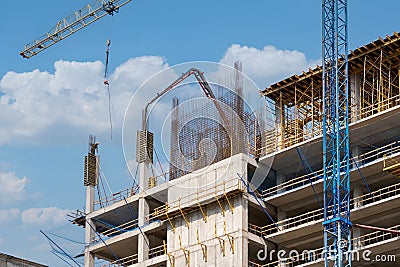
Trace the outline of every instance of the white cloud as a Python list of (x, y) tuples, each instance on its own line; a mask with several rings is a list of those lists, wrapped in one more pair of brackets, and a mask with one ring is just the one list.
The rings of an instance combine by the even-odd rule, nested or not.
[(66, 222), (67, 220), (67, 215), (70, 211), (66, 209), (64, 210), (57, 207), (49, 207), (47, 208), (33, 208), (22, 211), (21, 216), (22, 221), (24, 224), (47, 225), (60, 225)]
[(256, 82), (258, 86), (262, 88), (267, 86), (271, 83), (278, 81), (296, 73), (300, 73), (303, 71), (316, 66), (320, 62), (307, 59), (304, 53), (294, 50), (280, 50), (273, 46), (266, 46), (262, 49), (258, 49), (253, 47), (243, 46), (236, 44), (234, 44), (228, 48), (220, 62), (233, 67), (234, 62), (238, 60), (242, 62), (243, 68), (243, 72)]
[(12, 172), (0, 172), (0, 193), (1, 197), (0, 200), (0, 204), (11, 203), (15, 201), (22, 200), (26, 195), (25, 190), (26, 186), (29, 181), (27, 177), (20, 178), (16, 176), (16, 174)]
[[(100, 61), (92, 62), (73, 62), (58, 60), (54, 65), (54, 73), (37, 70), (23, 73), (9, 72), (2, 77), (0, 83), (0, 108), (5, 115), (0, 117), (0, 144), (37, 144), (63, 142), (70, 142), (90, 133), (96, 134), (100, 139), (109, 135), (108, 93), (103, 81), (104, 64)], [(232, 66), (237, 59), (243, 63), (243, 72), (249, 76), (262, 88), (278, 80), (316, 65), (316, 61), (308, 60), (304, 54), (298, 51), (280, 50), (272, 46), (266, 46), (262, 49), (234, 44), (227, 49), (220, 62)], [(114, 137), (120, 134), (125, 110), (132, 96), (142, 83), (156, 73), (167, 68), (168, 64), (164, 58), (156, 56), (144, 56), (129, 59), (116, 68), (109, 78), (112, 103)], [(129, 117), (130, 121), (139, 122), (144, 103), (177, 77), (176, 73), (166, 72), (162, 75), (152, 77), (152, 81), (135, 96), (137, 109), (133, 115)], [(139, 124), (135, 122), (134, 131), (138, 129)], [(258, 97), (258, 92), (250, 92)]]
[[(9, 209), (0, 209), (0, 225), (9, 222), (13, 221), (18, 218), (20, 214), (20, 210), (16, 208), (11, 208)], [(1, 245), (1, 241), (0, 243)]]
[[(70, 62), (61, 60), (54, 63), (55, 70), (54, 74), (37, 70), (23, 73), (9, 72), (3, 76), (0, 82), (0, 90), (5, 94), (0, 97), (0, 108), (5, 116), (0, 116), (0, 144), (13, 143), (35, 143), (55, 141), (68, 141), (77, 136), (85, 136), (89, 133), (100, 135), (109, 133), (108, 106), (108, 94), (102, 78), (104, 66), (100, 61), (92, 62)], [(114, 127), (120, 130), (122, 123), (124, 112), (129, 100), (137, 88), (150, 76), (168, 66), (163, 58), (152, 56), (144, 56), (131, 59), (119, 66), (110, 76), (110, 88), (112, 100)]]

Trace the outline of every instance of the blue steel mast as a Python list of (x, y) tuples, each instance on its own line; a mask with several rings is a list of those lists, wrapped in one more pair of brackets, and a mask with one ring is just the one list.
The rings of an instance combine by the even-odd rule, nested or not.
[(325, 267), (338, 267), (351, 266), (351, 242), (350, 201), (349, 150), (348, 109), (348, 40), (347, 17), (347, 0), (322, 0), (323, 26), (323, 37), (322, 41), (323, 61), (323, 96), (324, 102), (323, 131), (324, 189), (324, 233)]

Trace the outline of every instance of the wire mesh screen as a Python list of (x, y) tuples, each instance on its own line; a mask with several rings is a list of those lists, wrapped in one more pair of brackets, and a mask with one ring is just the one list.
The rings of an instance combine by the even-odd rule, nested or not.
[(180, 104), (177, 98), (174, 98), (173, 103), (171, 121), (170, 173), (170, 180), (175, 179), (186, 174), (205, 167), (239, 153), (243, 153), (257, 158), (262, 144), (261, 134), (265, 129), (261, 129), (265, 123), (260, 123), (259, 119), (256, 115), (254, 110), (243, 100), (241, 87), (237, 87), (234, 91), (219, 85), (210, 85), (216, 98), (215, 100), (203, 97), (201, 98), (191, 99)]

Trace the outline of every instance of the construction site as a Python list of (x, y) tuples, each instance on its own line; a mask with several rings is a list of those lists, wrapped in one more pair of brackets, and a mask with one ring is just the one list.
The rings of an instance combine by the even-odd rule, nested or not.
[[(400, 35), (396, 32), (349, 51), (347, 31), (347, 1), (331, 0), (323, 2), (322, 65), (269, 85), (258, 92), (266, 105), (253, 109), (246, 100), (241, 63), (237, 60), (231, 70), (229, 84), (208, 83), (206, 74), (193, 66), (170, 84), (166, 84), (140, 108), (142, 114), (136, 134), (136, 145), (137, 183), (111, 195), (100, 195), (99, 190), (99, 144), (92, 135), (89, 141), (89, 151), (85, 159), (83, 183), (86, 190), (85, 210), (77, 211), (70, 215), (72, 224), (85, 230), (84, 267), (95, 267), (100, 261), (102, 267), (123, 266), (179, 267), (188, 266), (246, 266), (250, 267), (295, 266), (399, 266), (395, 259), (400, 260), (400, 103)], [(168, 169), (163, 168), (158, 156), (153, 125), (149, 124), (151, 110), (165, 94), (172, 98), (169, 128)], [(87, 20), (111, 14), (130, 1), (109, 1), (98, 8), (83, 10), (89, 14), (74, 20)], [(174, 89), (190, 77), (194, 78), (194, 82), (204, 97), (200, 99), (180, 99), (174, 95)], [(56, 39), (45, 36), (43, 40), (28, 45), (21, 55), (29, 58), (62, 39)], [(56, 31), (67, 36), (78, 30), (76, 22)]]
[[(87, 197), (86, 210), (72, 222), (86, 227), (86, 240), (90, 242), (85, 254), (85, 266), (93, 266), (96, 257), (110, 262), (106, 266), (320, 266), (324, 263), (323, 207), (324, 191), (323, 141), (322, 134), (323, 117), (322, 68), (317, 67), (273, 84), (259, 93), (269, 101), (266, 117), (257, 119), (245, 105), (242, 96), (240, 63), (235, 65), (235, 90), (220, 87), (215, 89), (215, 97), (221, 105), (213, 109), (203, 103), (188, 109), (179, 109), (177, 97), (172, 102), (173, 116), (171, 123), (171, 158), (168, 182), (160, 183), (157, 176), (152, 176), (150, 170), (153, 163), (153, 134), (146, 127), (138, 132), (137, 162), (140, 166), (140, 187), (131, 188), (100, 199), (94, 199), (94, 188), (97, 184), (95, 152), (89, 153), (87, 160), (93, 175), (86, 175)], [(396, 33), (356, 49), (349, 54), (349, 129), (350, 143), (349, 174), (351, 183), (349, 201), (352, 224), (375, 225), (371, 229), (352, 227), (352, 251), (370, 250), (375, 254), (399, 256), (399, 216), (400, 134), (399, 116), (400, 96), (399, 63), (400, 36)], [(269, 250), (300, 251), (311, 251), (307, 256), (293, 256), (277, 260), (276, 255), (263, 261), (258, 256), (266, 245)], [(217, 144), (212, 163), (200, 152), (213, 149), (207, 146), (200, 149), (201, 140), (210, 138)], [(195, 116), (203, 107), (222, 124)], [(372, 263), (361, 260), (352, 262), (353, 266), (382, 266), (383, 263)], [(261, 173), (263, 180), (256, 189), (252, 184), (252, 178)], [(235, 111), (235, 115), (226, 116), (228, 107)], [(190, 123), (179, 125), (186, 116)], [(274, 124), (269, 123), (267, 118), (274, 118)], [(394, 231), (379, 231), (378, 227)], [(383, 266), (398, 266), (393, 262)], [(195, 73), (192, 69), (184, 77)]]

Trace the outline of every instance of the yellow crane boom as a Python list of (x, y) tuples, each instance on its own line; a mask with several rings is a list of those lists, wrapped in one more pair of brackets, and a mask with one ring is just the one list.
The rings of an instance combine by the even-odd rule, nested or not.
[(29, 58), (37, 54), (51, 46), (101, 18), (108, 14), (109, 16), (119, 12), (119, 8), (133, 0), (96, 0), (75, 12), (71, 15), (57, 22), (57, 24), (48, 32), (32, 42), (26, 45), (23, 51), (20, 52), (20, 55), (25, 58)]

